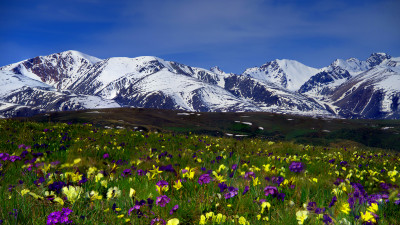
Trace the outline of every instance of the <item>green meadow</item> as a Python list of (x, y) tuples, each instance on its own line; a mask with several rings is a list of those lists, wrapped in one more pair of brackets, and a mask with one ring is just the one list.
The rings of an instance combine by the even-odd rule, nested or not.
[[(300, 143), (289, 140), (254, 137), (240, 138), (192, 133), (185, 128), (178, 128), (174, 131), (156, 131), (149, 129), (108, 129), (88, 123), (37, 122), (10, 120), (0, 120), (0, 224), (286, 224), (400, 224), (400, 196), (399, 192), (400, 178), (400, 157), (397, 151), (354, 145), (314, 145), (305, 139)], [(251, 132), (250, 128), (237, 123), (232, 125), (232, 130)], [(308, 130), (300, 130), (292, 136), (308, 134)]]

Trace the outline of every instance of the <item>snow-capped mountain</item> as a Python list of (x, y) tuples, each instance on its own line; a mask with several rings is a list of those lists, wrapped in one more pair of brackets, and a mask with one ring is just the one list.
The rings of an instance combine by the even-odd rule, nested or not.
[[(147, 56), (133, 58), (117, 57), (102, 60), (76, 51), (67, 51), (46, 56), (40, 56), (0, 68), (0, 115), (7, 117), (36, 114), (41, 112), (112, 107), (138, 107), (172, 109), (179, 109), (189, 111), (262, 111), (333, 117), (343, 116), (374, 118), (396, 118), (397, 106), (386, 107), (383, 114), (364, 114), (352, 109), (344, 101), (351, 102), (347, 98), (355, 98), (352, 93), (343, 91), (351, 82), (355, 84), (369, 82), (371, 86), (386, 90), (390, 86), (384, 87), (388, 81), (397, 81), (394, 77), (399, 74), (397, 58), (393, 58), (383, 53), (372, 54), (365, 62), (357, 59), (337, 60), (330, 65), (321, 69), (311, 68), (293, 60), (275, 60), (258, 67), (250, 68), (240, 75), (225, 72), (216, 66), (209, 70), (164, 60), (157, 57)], [(389, 96), (382, 103), (396, 105), (398, 89), (394, 83)], [(378, 81), (379, 74), (386, 79)]]
[[(400, 101), (400, 57), (394, 58), (389, 57), (382, 61), (377, 65), (368, 70), (353, 77), (341, 85), (334, 91), (330, 97), (330, 99), (334, 101), (334, 105), (338, 106), (341, 110), (340, 114), (347, 117), (362, 118), (400, 118), (400, 109), (399, 105)], [(375, 60), (373, 64), (377, 64)]]
[(284, 60), (275, 60), (271, 62), (268, 62), (260, 67), (256, 67), (250, 68), (245, 70), (243, 74), (244, 75), (255, 78), (259, 80), (273, 83), (283, 88), (285, 88), (291, 91), (296, 91), (314, 74), (318, 73), (319, 69), (309, 67), (294, 60), (282, 59)]
[(362, 61), (358, 59), (354, 58), (350, 58), (346, 60), (340, 59), (335, 60), (332, 64), (320, 70), (322, 71), (314, 75), (306, 82), (299, 88), (298, 92), (311, 96), (318, 98), (324, 98), (329, 95), (338, 87), (342, 84), (349, 80), (349, 79), (374, 67), (377, 66), (385, 60), (391, 58), (391, 56), (384, 53), (373, 53), (366, 61)]

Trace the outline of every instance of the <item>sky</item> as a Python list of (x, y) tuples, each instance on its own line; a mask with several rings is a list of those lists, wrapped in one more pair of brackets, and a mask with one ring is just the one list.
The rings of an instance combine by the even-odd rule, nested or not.
[(328, 65), (338, 58), (345, 59), (354, 57), (364, 61), (372, 52), (384, 52), (394, 56), (400, 56), (400, 0), (227, 0), (67, 0), (0, 0), (0, 66), (6, 65), (42, 55), (47, 55), (68, 50), (76, 50), (99, 58), (122, 57), (156, 56), (169, 61), (174, 61), (188, 65), (208, 69), (216, 65), (226, 72), (241, 73), (247, 68), (261, 65), (275, 59), (293, 59), (311, 67), (320, 68)]

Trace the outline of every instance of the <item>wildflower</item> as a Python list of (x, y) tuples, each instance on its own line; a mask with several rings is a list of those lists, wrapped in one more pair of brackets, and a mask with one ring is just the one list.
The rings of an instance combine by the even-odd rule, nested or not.
[(119, 188), (115, 186), (116, 187), (110, 188), (108, 189), (107, 194), (107, 198), (108, 200), (120, 197), (121, 195), (121, 190), (117, 189)]
[(175, 212), (176, 212), (179, 207), (179, 205), (175, 205), (170, 211), (170, 215), (171, 215)]
[(130, 197), (131, 198), (135, 196), (136, 192), (133, 188), (130, 188), (129, 198)]
[(220, 223), (225, 223), (226, 219), (226, 216), (220, 213), (219, 213), (215, 216), (213, 216), (213, 222)]
[(228, 199), (232, 198), (238, 194), (238, 188), (230, 187), (229, 186), (228, 191), (225, 195), (225, 199)]
[(296, 219), (298, 220), (298, 224), (302, 225), (304, 222), (308, 217), (308, 211), (304, 210), (302, 211), (297, 211), (296, 214)]
[(267, 206), (268, 210), (270, 209), (271, 205), (269, 202), (263, 202), (261, 205), (262, 210), (261, 208), (261, 214), (262, 214)]
[(212, 172), (216, 179), (219, 183), (225, 182), (227, 180), (221, 175), (219, 175), (214, 171)]
[(325, 214), (323, 216), (323, 222), (326, 224), (333, 224), (333, 220), (332, 219), (329, 215)]
[(246, 194), (249, 190), (249, 186), (245, 186), (244, 190), (242, 194), (242, 195)]
[(152, 173), (152, 174), (150, 179), (154, 179), (157, 175), (162, 173), (163, 172), (159, 170), (159, 167), (157, 167), (154, 165), (153, 164), (153, 169), (148, 171)]
[(225, 191), (228, 187), (226, 183), (222, 182), (223, 183), (219, 183), (218, 186), (220, 189), (220, 191), (221, 193)]
[(60, 224), (66, 224), (74, 222), (71, 220), (69, 220), (68, 215), (69, 215), (73, 212), (72, 210), (67, 208), (63, 208), (62, 211), (57, 211), (50, 213), (47, 219), (47, 225)]
[(254, 178), (252, 178), (253, 180), (253, 186), (256, 186), (260, 184), (261, 183), (258, 179), (258, 177)]
[(176, 183), (172, 186), (176, 189), (177, 190), (178, 190), (183, 187), (182, 186), (181, 180), (178, 180), (174, 182)]
[(160, 195), (163, 191), (164, 192), (168, 191), (168, 182), (163, 180), (161, 180), (157, 182), (156, 185), (157, 190), (159, 193)]
[(201, 215), (199, 223), (201, 225), (205, 225), (206, 223), (206, 217), (203, 215)]
[(162, 196), (157, 197), (156, 201), (156, 205), (158, 206), (165, 207), (166, 204), (170, 202), (170, 197), (169, 199), (166, 195), (162, 195)]
[(307, 210), (310, 211), (314, 211), (316, 208), (316, 202), (309, 202), (307, 206)]
[(303, 163), (294, 161), (289, 165), (289, 170), (293, 172), (300, 173), (302, 170), (303, 172), (304, 167)]
[(157, 218), (152, 219), (150, 224), (153, 225), (165, 225), (166, 224), (165, 220), (164, 220), (160, 218), (156, 217)]
[(203, 174), (199, 177), (198, 182), (200, 185), (209, 183), (212, 179), (209, 174)]
[(178, 225), (179, 223), (179, 219), (175, 218), (171, 219), (167, 222), (167, 225)]
[(266, 196), (270, 195), (274, 196), (278, 194), (278, 191), (276, 187), (272, 186), (268, 186), (264, 188), (264, 192)]
[(80, 195), (82, 191), (82, 188), (78, 186), (77, 187), (71, 186), (67, 187), (63, 187), (62, 189), (63, 193), (67, 196), (69, 202), (73, 203), (78, 199), (80, 198)]
[(340, 208), (340, 211), (346, 213), (344, 214), (349, 214), (349, 213), (351, 210), (349, 206), (349, 203), (346, 202), (342, 204)]
[(373, 213), (376, 214), (378, 210), (378, 204), (376, 203), (372, 203), (370, 207), (368, 207), (367, 211), (368, 209), (368, 211)]
[(361, 214), (361, 218), (363, 222), (377, 223), (376, 222), (376, 220), (373, 214), (374, 213), (372, 213), (368, 211), (366, 213), (365, 211), (365, 215), (362, 211)]
[(104, 176), (102, 173), (98, 173), (95, 177), (95, 182), (99, 182)]
[(100, 196), (99, 193), (96, 191), (92, 190), (91, 192), (87, 192), (86, 194), (86, 198), (89, 198), (91, 202), (92, 201), (97, 200), (101, 200), (102, 198), (101, 194)]
[(334, 195), (331, 201), (331, 202), (328, 207), (330, 208), (336, 203), (337, 199), (336, 195), (335, 197)]
[(244, 225), (249, 224), (248, 220), (247, 222), (246, 220), (242, 215), (239, 219), (239, 224)]
[(187, 168), (183, 169), (182, 169), (181, 173), (182, 172), (184, 178), (186, 177), (190, 179), (193, 179), (194, 177), (195, 172), (196, 168), (185, 167)]
[(24, 189), (22, 190), (21, 191), (21, 195), (23, 196), (31, 191), (28, 189)]

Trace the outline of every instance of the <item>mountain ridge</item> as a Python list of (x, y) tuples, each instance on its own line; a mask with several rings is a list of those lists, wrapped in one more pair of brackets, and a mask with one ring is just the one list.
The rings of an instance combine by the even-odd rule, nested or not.
[[(98, 107), (143, 107), (192, 111), (214, 111), (218, 112), (239, 111), (261, 111), (325, 117), (356, 118), (370, 118), (375, 119), (398, 118), (400, 87), (388, 81), (397, 82), (400, 75), (400, 65), (398, 59), (384, 53), (374, 53), (364, 61), (353, 58), (345, 60), (337, 59), (328, 66), (321, 68), (312, 68), (294, 60), (280, 59), (265, 63), (259, 67), (248, 68), (241, 74), (226, 73), (218, 67), (207, 69), (190, 66), (152, 56), (144, 56), (132, 58), (116, 57), (101, 59), (73, 50), (41, 56), (0, 67), (0, 80), (17, 84), (12, 93), (0, 90), (0, 101), (9, 104), (17, 104), (21, 107), (44, 111), (74, 110), (94, 107), (93, 104), (85, 104), (84, 101), (99, 101)], [(361, 90), (345, 92), (355, 87), (367, 87), (372, 94), (360, 94)], [(10, 107), (0, 107), (0, 115), (13, 116)], [(31, 81), (25, 83), (16, 81), (17, 76)], [(37, 89), (41, 83), (47, 88), (46, 93)], [(60, 104), (47, 104), (44, 99), (60, 102)], [(43, 98), (42, 101), (29, 101), (29, 98)], [(68, 107), (61, 107), (63, 100)], [(370, 105), (372, 98), (376, 105)], [(345, 101), (340, 96), (346, 95)], [(383, 81), (376, 78), (383, 77)], [(359, 100), (360, 96), (365, 99)], [(14, 99), (28, 98), (23, 100)]]

